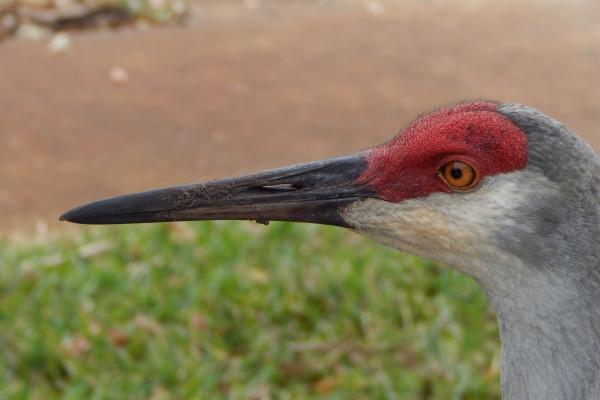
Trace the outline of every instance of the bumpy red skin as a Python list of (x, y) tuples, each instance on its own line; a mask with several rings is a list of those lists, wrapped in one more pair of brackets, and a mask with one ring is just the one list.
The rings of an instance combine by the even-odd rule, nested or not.
[(397, 202), (407, 199), (421, 197), (437, 192), (452, 192), (439, 176), (439, 169), (448, 162), (457, 160), (467, 162), (477, 170), (479, 180), (489, 176), (523, 169), (527, 164), (527, 141), (525, 133), (504, 116), (496, 112), (499, 103), (487, 102), (473, 102), (460, 104), (439, 110), (417, 120), (396, 136), (389, 142), (366, 151), (368, 168), (358, 179), (357, 183), (366, 185), (374, 189), (382, 199), (392, 202)]

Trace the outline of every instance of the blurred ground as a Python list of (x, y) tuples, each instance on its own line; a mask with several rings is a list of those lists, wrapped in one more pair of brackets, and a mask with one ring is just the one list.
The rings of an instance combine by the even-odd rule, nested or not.
[(125, 192), (233, 174), (356, 151), (388, 139), (417, 113), (460, 99), (479, 97), (528, 103), (561, 120), (600, 149), (600, 74), (600, 6), (592, 1), (515, 2), (465, 1), (459, 6), (440, 1), (350, 2), (308, 1), (213, 3), (197, 6), (188, 26), (75, 35), (70, 50), (52, 55), (44, 43), (5, 41), (0, 48), (0, 230), (29, 229), (37, 220), (54, 220), (63, 211), (79, 203)]
[(267, 228), (237, 221), (196, 223), (160, 224), (76, 229), (78, 234), (28, 235), (27, 240), (0, 240), (0, 400), (78, 400), (85, 399), (178, 400), (362, 399), (416, 400), (499, 400), (499, 345), (495, 317), (476, 282), (453, 270), (378, 246), (366, 238), (341, 229), (306, 224), (274, 223)]

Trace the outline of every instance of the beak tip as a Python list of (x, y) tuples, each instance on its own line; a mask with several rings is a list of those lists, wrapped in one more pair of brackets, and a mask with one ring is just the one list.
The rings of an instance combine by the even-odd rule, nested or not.
[(89, 219), (92, 216), (89, 211), (90, 210), (86, 210), (86, 206), (80, 206), (82, 207), (77, 207), (70, 210), (64, 213), (59, 217), (59, 221), (71, 222), (72, 223), (85, 224)]
[(71, 210), (64, 213), (59, 217), (59, 221), (72, 222), (77, 222), (73, 210)]

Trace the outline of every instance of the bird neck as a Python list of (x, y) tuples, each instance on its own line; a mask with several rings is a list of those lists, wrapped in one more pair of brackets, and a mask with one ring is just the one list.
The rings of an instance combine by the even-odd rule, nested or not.
[(569, 280), (539, 270), (536, 275), (504, 288), (511, 293), (497, 293), (503, 289), (486, 290), (496, 309), (502, 345), (502, 391), (504, 400), (552, 400), (557, 399), (585, 400), (600, 398), (600, 287), (598, 277), (582, 276)]

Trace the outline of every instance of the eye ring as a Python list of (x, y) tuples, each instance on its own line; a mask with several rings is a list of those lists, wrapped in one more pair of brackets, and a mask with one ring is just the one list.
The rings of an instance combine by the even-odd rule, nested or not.
[(479, 181), (479, 175), (475, 167), (465, 161), (459, 160), (451, 160), (442, 165), (439, 170), (439, 175), (443, 182), (451, 189), (457, 191), (467, 191), (475, 187)]

